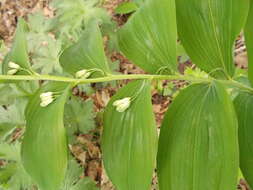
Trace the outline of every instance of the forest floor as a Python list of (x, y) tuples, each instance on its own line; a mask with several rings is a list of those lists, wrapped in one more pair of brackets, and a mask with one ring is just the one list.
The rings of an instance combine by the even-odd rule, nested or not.
[[(42, 10), (44, 14), (50, 16), (54, 15), (49, 6), (49, 0), (0, 0), (0, 36), (5, 42), (7, 44), (11, 45), (12, 38), (16, 27), (18, 17), (22, 17), (27, 18), (27, 14), (33, 13), (39, 10)], [(73, 147), (71, 147), (71, 151), (78, 161), (82, 163), (85, 167), (84, 176), (88, 176), (99, 184), (102, 190), (114, 190), (113, 186), (107, 178), (102, 166), (101, 159), (101, 155), (99, 139), (95, 137), (93, 133), (88, 134), (83, 134), (77, 137), (80, 144)], [(157, 125), (160, 126), (163, 116), (171, 102), (171, 98), (168, 96), (163, 96), (155, 90), (152, 94), (153, 99), (152, 99), (154, 111), (156, 116)], [(96, 92), (92, 97), (95, 106), (94, 110), (99, 111), (104, 108), (110, 97), (116, 90), (112, 88), (105, 88)], [(143, 73), (143, 71), (132, 64), (130, 62), (117, 52), (110, 56), (113, 61), (118, 60), (120, 63), (120, 72), (127, 74), (136, 74)], [(104, 6), (118, 24), (121, 25), (127, 20), (127, 16), (114, 14), (114, 8), (120, 3), (125, 0), (106, 0), (103, 6)], [(238, 66), (242, 68), (247, 68), (247, 63), (246, 54), (242, 47), (243, 45), (243, 41), (240, 37), (237, 44), (238, 48), (235, 61)], [(237, 189), (247, 190), (245, 183), (242, 180)], [(157, 190), (157, 180), (154, 176), (152, 190)], [(179, 88), (185, 85), (184, 81), (175, 83), (175, 87)], [(85, 99), (87, 98), (82, 92), (74, 91), (75, 94)], [(185, 65), (192, 65), (189, 62), (180, 66), (180, 70), (184, 70)], [(86, 147), (85, 151), (82, 146)]]

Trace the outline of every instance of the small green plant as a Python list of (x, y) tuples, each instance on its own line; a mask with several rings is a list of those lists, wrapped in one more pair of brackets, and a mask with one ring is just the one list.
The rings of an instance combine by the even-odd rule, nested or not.
[[(66, 129), (63, 125), (75, 125), (75, 131), (82, 130), (82, 121), (78, 112), (70, 112), (72, 106), (79, 110), (76, 101), (69, 98), (72, 88), (83, 84), (100, 83), (118, 80), (133, 79), (128, 84), (120, 89), (111, 99), (105, 109), (103, 116), (102, 155), (105, 168), (110, 179), (118, 190), (149, 190), (154, 169), (157, 165), (157, 170), (160, 190), (200, 190), (204, 189), (217, 190), (236, 189), (239, 167), (250, 186), (253, 187), (253, 155), (252, 148), (253, 144), (252, 113), (253, 106), (252, 43), (253, 38), (252, 25), (252, 7), (253, 3), (248, 0), (201, 0), (147, 0), (134, 8), (134, 12), (125, 25), (117, 30), (118, 47), (126, 57), (149, 74), (136, 74), (128, 75), (114, 74), (104, 51), (104, 42), (100, 27), (102, 20), (95, 17), (89, 17), (82, 30), (76, 29), (76, 25), (82, 25), (82, 17), (72, 20), (73, 28), (66, 28), (58, 33), (59, 37), (73, 33), (78, 34), (77, 39), (62, 46), (58, 59), (63, 72), (58, 71), (36, 69), (36, 61), (31, 63), (29, 55), (26, 35), (30, 32), (25, 21), (20, 19), (17, 28), (12, 48), (3, 61), (0, 81), (3, 85), (12, 84), (22, 89), (24, 85), (30, 86), (29, 90), (24, 92), (29, 98), (28, 103), (25, 107), (25, 123), (20, 122), (27, 127), (21, 143), (21, 160), (16, 162), (23, 167), (29, 175), (27, 179), (31, 180), (42, 190), (61, 190), (68, 173), (66, 169), (72, 165), (68, 160)], [(151, 100), (151, 87), (154, 80), (182, 80), (187, 81), (189, 85), (177, 94), (163, 121), (159, 139), (157, 133)], [(249, 57), (249, 64), (248, 75), (237, 76), (233, 60), (233, 48), (236, 38), (244, 28)], [(186, 70), (184, 75), (178, 73), (177, 54), (177, 38), (178, 36), (185, 50), (197, 68)], [(76, 123), (72, 124), (70, 118), (64, 118), (65, 103), (67, 112), (78, 118)], [(60, 24), (72, 18), (59, 12)], [(79, 179), (76, 183), (71, 181), (71, 186), (62, 189), (78, 189), (77, 184), (82, 183)], [(12, 128), (5, 128), (0, 125), (0, 129), (7, 130), (6, 135)], [(97, 188), (91, 185), (87, 189)], [(82, 7), (76, 7), (82, 12)]]

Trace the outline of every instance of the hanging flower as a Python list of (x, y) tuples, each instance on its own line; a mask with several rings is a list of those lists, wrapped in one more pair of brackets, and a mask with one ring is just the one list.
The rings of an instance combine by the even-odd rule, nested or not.
[(12, 75), (16, 74), (21, 67), (19, 65), (15, 63), (10, 61), (8, 64), (9, 71), (8, 69), (7, 74), (8, 75)]
[(76, 72), (75, 76), (77, 77), (75, 78), (85, 78), (85, 79), (89, 77), (91, 75), (91, 71), (90, 73), (89, 71), (84, 69), (85, 70), (81, 70), (77, 72)]
[(113, 106), (115, 106), (117, 111), (119, 112), (123, 112), (129, 107), (131, 102), (131, 98), (129, 97), (124, 98), (119, 100), (114, 101)]
[(13, 75), (18, 72), (18, 69), (12, 69), (7, 71), (7, 75)]
[(9, 62), (8, 65), (9, 68), (12, 69), (18, 69), (16, 70), (20, 69), (20, 66), (17, 64), (13, 62)]
[(46, 93), (42, 93), (40, 96), (41, 101), (40, 106), (42, 107), (46, 107), (47, 106), (54, 101), (53, 92), (44, 92)]

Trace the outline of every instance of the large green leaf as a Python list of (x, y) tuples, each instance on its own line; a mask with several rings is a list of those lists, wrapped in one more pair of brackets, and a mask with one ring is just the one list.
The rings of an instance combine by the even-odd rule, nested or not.
[[(186, 51), (194, 63), (198, 65), (202, 69), (207, 72), (211, 72), (215, 70), (222, 70), (228, 76), (233, 76), (235, 68), (233, 62), (233, 52), (232, 52), (235, 39), (243, 27), (247, 17), (249, 6), (249, 0), (190, 0), (176, 0), (178, 30), (180, 39)], [(220, 72), (215, 75), (221, 77), (222, 73)]]
[(251, 0), (250, 2), (250, 8), (247, 21), (244, 29), (245, 39), (247, 48), (248, 60), (248, 76), (251, 83), (253, 86), (253, 3)]
[(225, 190), (223, 189), (231, 190), (236, 188), (239, 160), (237, 136), (237, 121), (236, 116), (232, 102), (223, 87), (216, 82), (211, 84), (196, 84), (189, 87), (184, 90), (177, 96), (166, 115), (161, 128), (158, 152), (158, 174), (160, 190), (170, 190), (174, 189), (181, 190)]
[(237, 114), (239, 125), (239, 136), (240, 158), (240, 167), (244, 177), (245, 177), (252, 189), (253, 185), (253, 134), (253, 128), (252, 124), (253, 112), (253, 94), (243, 93), (242, 92), (235, 98), (234, 103)]
[[(31, 99), (27, 107), (25, 115), (26, 117), (27, 126), (22, 145), (22, 158), (25, 169), (37, 183), (40, 186), (41, 190), (58, 190), (65, 176), (65, 172), (67, 167), (67, 147), (66, 136), (63, 121), (64, 105), (69, 93), (69, 85), (64, 83), (49, 83), (42, 87)], [(45, 107), (40, 107), (40, 95), (45, 92), (53, 92), (57, 93), (56, 98), (52, 103)]]
[(119, 45), (121, 50), (127, 58), (134, 62), (133, 63), (137, 65), (146, 71), (153, 74), (165, 68), (167, 72), (170, 71), (177, 71), (176, 50), (176, 46), (177, 32), (176, 25), (175, 0), (147, 0), (137, 12), (133, 15), (122, 29), (121, 28), (118, 35), (119, 41)]
[[(157, 136), (153, 111), (152, 110), (150, 86), (150, 81), (135, 81), (130, 83), (126, 86), (119, 90), (117, 94), (113, 96), (105, 110), (104, 117), (104, 127), (102, 139), (102, 144), (103, 160), (106, 171), (113, 184), (120, 190), (146, 190), (150, 189), (153, 170), (155, 166), (155, 160), (157, 148)], [(132, 97), (136, 97), (131, 102), (130, 107), (123, 112), (118, 112), (113, 104), (117, 100), (127, 97)]]
[(14, 39), (11, 50), (5, 58), (3, 62), (2, 69), (4, 74), (6, 74), (8, 70), (8, 63), (11, 61), (19, 65), (23, 68), (28, 69), (30, 69), (29, 56), (28, 57), (27, 43), (26, 34), (27, 26), (25, 22), (21, 17), (18, 22), (17, 28), (16, 30)]
[(85, 69), (91, 69), (95, 68), (100, 69), (106, 73), (110, 73), (106, 58), (104, 51), (103, 41), (100, 30), (98, 24), (94, 21), (95, 22), (90, 22), (82, 36), (78, 42), (70, 47), (66, 49), (60, 57), (60, 62), (64, 70), (69, 73), (74, 75), (76, 72)]

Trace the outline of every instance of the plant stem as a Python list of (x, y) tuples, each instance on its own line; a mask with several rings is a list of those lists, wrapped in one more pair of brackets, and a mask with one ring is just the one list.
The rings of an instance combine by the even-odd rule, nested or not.
[(0, 75), (0, 83), (4, 82), (8, 83), (12, 82), (25, 81), (35, 81), (42, 80), (51, 81), (66, 82), (71, 83), (75, 83), (78, 79), (71, 78), (67, 77), (56, 76), (42, 75)]
[(162, 80), (184, 80), (194, 82), (209, 82), (213, 80), (209, 79), (208, 79), (192, 77), (181, 75), (157, 75), (137, 74), (134, 74), (130, 75), (111, 75), (104, 77), (95, 78), (87, 79), (78, 79), (74, 78), (57, 76), (43, 75), (0, 75), (0, 83), (2, 82), (6, 82), (25, 81), (34, 80), (32, 81), (40, 80), (53, 81), (64, 82), (80, 84), (95, 83), (103, 82), (107, 82), (117, 80), (138, 79)]
[(220, 82), (226, 85), (229, 85), (240, 89), (249, 92), (253, 94), (253, 88), (249, 87), (238, 82), (233, 80), (219, 80), (211, 78), (198, 78), (189, 76), (181, 75), (159, 75), (137, 74), (133, 74), (131, 75), (110, 75), (105, 77), (86, 79), (78, 79), (74, 78), (57, 76), (43, 75), (0, 75), (0, 83), (8, 83), (22, 81), (36, 81), (40, 80), (51, 81), (65, 82), (72, 83), (76, 85), (81, 84), (95, 83), (104, 82), (108, 82), (117, 80), (138, 79), (162, 80), (183, 80), (195, 83), (207, 83), (211, 82), (215, 80)]

